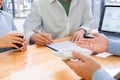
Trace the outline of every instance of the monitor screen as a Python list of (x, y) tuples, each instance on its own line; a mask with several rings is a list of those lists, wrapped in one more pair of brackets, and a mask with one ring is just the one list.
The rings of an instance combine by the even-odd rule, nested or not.
[(104, 16), (102, 25), (101, 30), (103, 31), (116, 32), (120, 33), (120, 6), (115, 6), (117, 7), (113, 6), (106, 6)]

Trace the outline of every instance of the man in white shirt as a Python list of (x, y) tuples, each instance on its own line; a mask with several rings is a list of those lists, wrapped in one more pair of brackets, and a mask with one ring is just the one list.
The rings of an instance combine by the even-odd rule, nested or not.
[[(26, 35), (28, 42), (31, 42), (36, 43), (40, 45), (43, 45), (51, 43), (53, 38), (54, 39), (64, 37), (68, 35), (72, 35), (72, 41), (79, 41), (82, 37), (83, 39), (84, 34), (90, 32), (93, 26), (93, 19), (91, 9), (90, 0), (57, 0), (35, 0), (33, 4), (31, 13), (30, 13), (25, 22), (24, 27), (24, 32)], [(69, 2), (67, 9), (66, 8), (64, 3), (68, 2), (66, 1), (70, 1)], [(65, 12), (69, 11), (68, 14)], [(67, 10), (68, 9), (70, 10)]]

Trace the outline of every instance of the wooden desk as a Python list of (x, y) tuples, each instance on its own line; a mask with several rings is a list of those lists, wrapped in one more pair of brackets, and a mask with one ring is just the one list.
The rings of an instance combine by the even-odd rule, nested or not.
[[(59, 58), (51, 54), (54, 51), (44, 46), (40, 46), (32, 45), (33, 46), (28, 46), (28, 50), (24, 52), (16, 52), (10, 51), (2, 53), (0, 53), (0, 80), (76, 80), (80, 79), (63, 61)], [(100, 58), (96, 57), (94, 57), (103, 67), (106, 71), (107, 69), (109, 73), (110, 73), (110, 75), (117, 78), (119, 74), (120, 70), (120, 57), (116, 56), (112, 56), (105, 59)], [(55, 41), (63, 40), (65, 39), (59, 39)], [(69, 39), (68, 37), (67, 39)]]

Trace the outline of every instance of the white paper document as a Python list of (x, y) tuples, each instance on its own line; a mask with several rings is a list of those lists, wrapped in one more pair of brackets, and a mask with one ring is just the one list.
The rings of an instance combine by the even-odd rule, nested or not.
[(104, 69), (111, 75), (109, 76), (115, 77), (116, 73), (118, 75), (120, 72), (120, 67), (117, 65), (113, 65), (109, 64), (104, 67), (102, 68)]
[(97, 57), (106, 58), (113, 55), (113, 54), (108, 53), (106, 52), (102, 52), (104, 53), (99, 53), (96, 55)]
[(78, 45), (73, 42), (68, 40), (66, 41), (65, 41), (49, 44), (51, 45), (45, 45), (48, 47), (56, 51), (70, 51), (74, 50), (79, 51), (82, 53), (87, 53), (85, 54), (89, 53), (87, 54), (92, 54), (92, 51), (88, 49), (84, 48), (79, 47), (81, 46), (76, 46)]

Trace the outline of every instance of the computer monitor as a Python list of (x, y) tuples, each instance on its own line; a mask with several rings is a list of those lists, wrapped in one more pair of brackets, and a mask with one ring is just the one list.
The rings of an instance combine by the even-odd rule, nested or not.
[(103, 19), (102, 25), (100, 29), (102, 31), (115, 32), (120, 33), (120, 6), (113, 6), (109, 5), (111, 6), (105, 6), (104, 18)]

